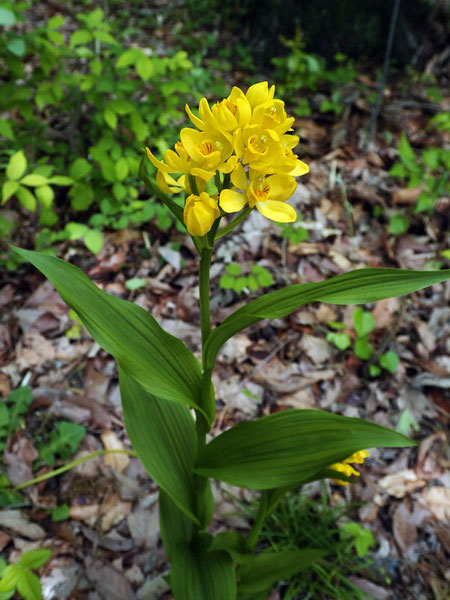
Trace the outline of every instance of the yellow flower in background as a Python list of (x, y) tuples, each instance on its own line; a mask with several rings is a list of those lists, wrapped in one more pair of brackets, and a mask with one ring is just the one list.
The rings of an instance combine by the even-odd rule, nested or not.
[(217, 200), (205, 192), (203, 192), (198, 195), (192, 194), (187, 197), (184, 212), (184, 222), (188, 231), (191, 235), (202, 236), (209, 232), (214, 222), (220, 215), (220, 211), (217, 204)]
[(297, 215), (293, 207), (285, 203), (292, 195), (296, 188), (296, 181), (292, 176), (284, 174), (271, 175), (267, 177), (256, 171), (249, 170), (249, 179), (241, 163), (236, 168), (231, 175), (231, 181), (236, 189), (224, 189), (220, 195), (220, 207), (226, 212), (231, 213), (240, 211), (247, 203), (251, 208), (255, 207), (265, 217), (278, 222), (295, 222)]
[[(354, 476), (360, 476), (360, 473), (350, 465), (350, 463), (363, 464), (365, 459), (371, 455), (367, 450), (363, 450), (355, 453), (346, 459), (341, 463), (336, 463), (329, 466), (329, 469), (342, 473), (347, 477)], [(344, 486), (348, 485), (348, 482), (343, 480), (333, 479), (334, 482)]]

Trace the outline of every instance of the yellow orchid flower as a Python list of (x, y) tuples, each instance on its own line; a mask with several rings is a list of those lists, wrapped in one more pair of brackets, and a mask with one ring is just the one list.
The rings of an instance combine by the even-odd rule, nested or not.
[[(167, 173), (160, 170), (157, 170), (156, 181), (161, 190), (166, 193), (179, 193), (183, 191), (188, 194), (194, 193), (190, 185), (190, 179), (184, 175), (180, 176), (177, 180)], [(202, 192), (206, 189), (206, 181), (200, 177), (195, 177), (197, 187), (197, 191)]]
[(237, 156), (232, 156), (232, 146), (228, 140), (219, 132), (205, 131), (199, 131), (189, 128), (183, 128), (180, 133), (181, 140), (184, 147), (192, 160), (192, 165), (190, 169), (190, 173), (207, 181), (213, 177), (217, 169), (223, 173), (228, 173), (232, 171), (238, 159)]
[(214, 222), (220, 215), (220, 211), (217, 204), (217, 200), (205, 192), (203, 192), (198, 195), (192, 194), (187, 197), (184, 212), (184, 222), (189, 233), (196, 236), (202, 236), (209, 232)]
[(295, 119), (287, 116), (284, 106), (284, 102), (281, 100), (271, 100), (258, 105), (257, 105), (253, 111), (251, 120), (251, 124), (259, 125), (263, 129), (271, 129), (279, 135), (283, 134), (290, 129)]
[[(347, 477), (354, 476), (360, 476), (360, 473), (351, 466), (350, 463), (363, 464), (365, 459), (371, 455), (367, 450), (363, 450), (355, 453), (346, 459), (341, 463), (336, 463), (329, 466), (329, 469), (342, 473)], [(333, 479), (334, 482), (344, 486), (348, 485), (348, 482), (343, 480)]]
[(237, 128), (241, 128), (250, 122), (252, 110), (249, 102), (242, 90), (235, 86), (228, 97), (219, 102), (217, 102), (210, 108), (206, 98), (201, 99), (199, 105), (199, 117), (195, 116), (188, 105), (186, 104), (185, 109), (193, 124), (202, 131), (207, 131), (211, 132), (216, 130), (220, 132), (231, 142), (232, 138), (232, 134)]
[(239, 212), (247, 203), (251, 208), (255, 207), (263, 216), (278, 222), (295, 222), (297, 215), (293, 207), (285, 203), (296, 189), (296, 181), (292, 176), (285, 174), (278, 174), (267, 177), (256, 171), (250, 170), (249, 174), (250, 180), (247, 179), (247, 174), (240, 162), (230, 176), (235, 189), (226, 189), (221, 192), (219, 204), (226, 213)]
[(273, 99), (275, 91), (275, 87), (276, 86), (272, 85), (269, 90), (268, 82), (264, 81), (253, 85), (248, 88), (246, 95), (246, 97), (250, 104), (253, 109), (260, 104), (267, 102)]

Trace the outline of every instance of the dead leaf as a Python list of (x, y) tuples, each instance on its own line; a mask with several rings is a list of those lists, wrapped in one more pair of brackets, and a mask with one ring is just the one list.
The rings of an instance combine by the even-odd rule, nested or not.
[(433, 486), (422, 492), (422, 497), (428, 507), (437, 520), (444, 521), (450, 518), (450, 489), (442, 486)]
[(420, 479), (414, 470), (410, 469), (406, 469), (387, 475), (378, 481), (379, 487), (390, 495), (397, 498), (401, 498), (415, 490), (426, 485), (426, 481)]
[(128, 514), (127, 518), (127, 522), (130, 534), (136, 546), (140, 548), (155, 548), (159, 539), (159, 517), (158, 504), (156, 503), (148, 509), (141, 503)]
[(320, 364), (328, 361), (333, 356), (334, 352), (332, 348), (328, 342), (322, 338), (321, 338), (304, 333), (300, 341), (299, 346), (315, 364)]
[(403, 501), (396, 508), (393, 515), (393, 531), (395, 540), (402, 551), (404, 553), (414, 545), (418, 538), (418, 532), (412, 515)]
[(54, 349), (52, 343), (36, 331), (30, 331), (18, 344), (16, 349), (17, 357), (17, 365), (20, 370), (25, 370), (34, 367), (40, 367), (47, 363), (52, 363), (54, 359)]
[[(104, 463), (116, 471), (123, 473), (127, 467), (131, 459), (125, 454), (113, 453), (115, 454), (109, 454), (104, 457)], [(124, 450), (124, 445), (118, 438), (115, 432), (111, 430), (104, 430), (100, 436), (103, 444), (106, 450)]]
[(414, 188), (404, 188), (395, 190), (392, 194), (392, 199), (395, 204), (415, 204), (419, 195), (423, 191), (423, 187), (421, 186)]
[(16, 436), (13, 442), (9, 444), (3, 455), (3, 460), (7, 468), (7, 474), (11, 484), (15, 486), (33, 478), (33, 461), (38, 458), (38, 453), (34, 447), (32, 440), (28, 439), (23, 431), (19, 431)]
[(44, 539), (46, 536), (46, 532), (37, 524), (29, 522), (20, 510), (0, 510), (0, 527), (4, 527), (5, 529), (10, 530), (14, 533), (32, 540)]
[(136, 597), (129, 582), (123, 574), (108, 565), (103, 564), (100, 560), (96, 560), (89, 563), (86, 572), (88, 577), (96, 586), (96, 590), (102, 599), (107, 600), (135, 600)]
[(118, 524), (130, 514), (132, 503), (130, 502), (122, 501), (116, 493), (108, 496), (101, 506), (101, 512), (102, 516), (101, 521), (101, 528), (103, 532), (109, 531), (113, 526)]
[(145, 582), (143, 586), (139, 589), (137, 595), (140, 600), (160, 600), (169, 589), (170, 589), (168, 584), (164, 578), (165, 573)]

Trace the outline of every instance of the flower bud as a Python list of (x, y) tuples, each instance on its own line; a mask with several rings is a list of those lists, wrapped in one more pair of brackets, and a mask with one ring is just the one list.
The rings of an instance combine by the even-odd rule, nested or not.
[(203, 192), (199, 195), (191, 194), (186, 200), (184, 211), (184, 222), (188, 231), (191, 235), (202, 236), (209, 232), (214, 222), (220, 215), (220, 211), (217, 204), (217, 201), (206, 192)]

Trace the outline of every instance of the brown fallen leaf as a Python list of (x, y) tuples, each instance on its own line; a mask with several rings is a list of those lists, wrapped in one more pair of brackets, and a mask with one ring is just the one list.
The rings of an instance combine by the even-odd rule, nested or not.
[(395, 190), (392, 194), (392, 199), (395, 204), (415, 204), (418, 197), (423, 190), (422, 186), (412, 188), (404, 188)]
[(29, 539), (34, 540), (44, 539), (46, 536), (46, 532), (39, 525), (29, 522), (20, 510), (0, 510), (0, 527), (10, 530), (14, 533)]
[[(126, 454), (113, 453), (105, 456), (104, 459), (105, 464), (120, 473), (124, 472), (128, 466), (130, 459)], [(103, 444), (106, 450), (124, 450), (124, 445), (118, 438), (116, 433), (111, 430), (104, 430), (100, 436)]]
[(102, 599), (107, 600), (135, 600), (136, 596), (127, 578), (121, 573), (108, 565), (103, 564), (100, 560), (93, 561), (89, 560), (86, 572), (88, 578), (95, 584), (97, 592)]
[(393, 515), (393, 531), (395, 540), (402, 551), (404, 553), (414, 545), (418, 538), (418, 534), (416, 525), (414, 522), (413, 516), (404, 502), (401, 502), (396, 508)]
[(32, 440), (27, 438), (24, 431), (19, 430), (15, 437), (5, 450), (3, 456), (3, 460), (6, 466), (7, 474), (12, 485), (18, 485), (33, 478), (33, 461), (38, 458), (38, 453), (34, 447)]
[(406, 469), (387, 475), (378, 481), (379, 487), (390, 495), (397, 498), (401, 498), (415, 490), (426, 485), (426, 481), (420, 479), (415, 471), (411, 469)]
[(443, 521), (450, 519), (450, 489), (442, 486), (435, 486), (427, 489), (422, 492), (422, 497), (425, 503), (436, 519)]
[(16, 360), (19, 370), (25, 370), (34, 367), (40, 367), (46, 363), (51, 363), (54, 359), (54, 349), (52, 343), (36, 331), (31, 331), (17, 344), (16, 354), (17, 358)]

